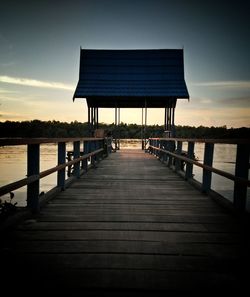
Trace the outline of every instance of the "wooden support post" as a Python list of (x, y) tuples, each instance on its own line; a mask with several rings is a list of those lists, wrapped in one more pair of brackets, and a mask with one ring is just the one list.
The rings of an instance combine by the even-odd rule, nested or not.
[[(27, 159), (27, 176), (38, 175), (40, 171), (40, 144), (29, 144), (27, 154), (28, 154)], [(27, 185), (27, 207), (29, 208), (34, 212), (39, 212), (40, 208), (39, 201), (40, 181), (41, 180), (37, 180), (37, 181)]]
[[(174, 152), (175, 150), (175, 141), (167, 141), (167, 150), (171, 152)], [(168, 155), (167, 166), (170, 167), (172, 166), (173, 161), (173, 157), (170, 155)]]
[(144, 150), (144, 125), (143, 121), (144, 117), (144, 113), (143, 109), (144, 109), (142, 106), (142, 116), (141, 131), (141, 138), (142, 150)]
[(91, 136), (91, 111), (89, 106), (88, 109), (88, 128), (89, 132), (88, 130), (89, 136)]
[(98, 106), (96, 109), (96, 129), (100, 128), (99, 127), (99, 115)]
[(118, 108), (118, 148), (120, 151), (120, 108)]
[[(204, 165), (208, 165), (208, 166), (212, 167), (213, 162), (214, 144), (212, 143), (205, 143), (204, 158)], [(211, 189), (211, 186), (212, 172), (207, 170), (203, 169), (202, 184), (202, 192), (206, 193), (207, 192)]]
[(173, 106), (172, 113), (172, 124), (171, 133), (171, 137), (173, 137), (173, 139), (176, 135), (175, 124), (175, 109)]
[(169, 108), (167, 108), (167, 130), (169, 131), (170, 130), (169, 121)]
[[(80, 156), (80, 141), (74, 141), (73, 146), (74, 152), (73, 150), (73, 155), (74, 159), (79, 158)], [(74, 164), (74, 169), (73, 173), (75, 177), (80, 178), (80, 162)]]
[[(59, 142), (58, 145), (58, 165), (63, 164), (65, 163), (66, 153), (66, 143), (64, 142)], [(65, 167), (57, 172), (57, 186), (62, 190), (66, 189), (65, 188)]]
[[(238, 144), (237, 147), (236, 160), (235, 171), (235, 175), (236, 177), (240, 177), (246, 179), (248, 179), (249, 162), (249, 157), (250, 149), (249, 144)], [(243, 185), (236, 182), (234, 184), (234, 198), (233, 202), (236, 209), (237, 210), (242, 212), (245, 211), (246, 207), (247, 187), (247, 185)]]
[[(176, 153), (179, 155), (181, 155), (182, 151), (182, 141), (177, 141), (177, 146)], [(182, 161), (178, 159), (175, 159), (175, 171), (180, 171), (181, 169), (181, 163)]]
[[(88, 160), (87, 158), (83, 160), (83, 168), (87, 173), (88, 167)], [(88, 141), (84, 141), (84, 146), (83, 153), (84, 155), (88, 153)]]
[(172, 107), (170, 107), (169, 123), (170, 130), (169, 128), (170, 132), (170, 137), (172, 137), (172, 132), (171, 134), (172, 130)]
[[(99, 142), (97, 141), (92, 142), (94, 143), (94, 151), (98, 149), (99, 147)], [(97, 154), (93, 157), (95, 158), (95, 162), (99, 162), (99, 154)]]
[(167, 129), (167, 109), (165, 106), (164, 119), (164, 131), (168, 130)]
[[(187, 163), (186, 168), (185, 178), (188, 180), (188, 179), (193, 178), (193, 164), (189, 163)], [(191, 159), (193, 159), (194, 153), (194, 142), (188, 142), (188, 148), (187, 157)]]
[[(90, 143), (90, 152), (93, 152), (95, 149), (95, 143), (96, 142), (92, 141)], [(95, 167), (95, 163), (96, 157), (95, 156), (91, 156), (91, 165)]]
[(117, 107), (115, 107), (115, 131), (114, 135), (115, 149), (116, 151), (118, 149), (117, 142)]
[[(166, 140), (162, 140), (162, 144), (161, 145), (162, 149), (167, 150), (167, 141)], [(167, 154), (165, 153), (163, 153), (162, 161), (164, 162), (167, 161)]]
[(93, 135), (94, 133), (93, 134), (94, 130), (93, 132), (94, 126), (94, 109), (95, 108), (91, 107), (91, 137), (93, 137)]
[(143, 139), (144, 143), (144, 150), (145, 148), (146, 140), (147, 126), (147, 99), (145, 99), (145, 116), (144, 131), (144, 141)]

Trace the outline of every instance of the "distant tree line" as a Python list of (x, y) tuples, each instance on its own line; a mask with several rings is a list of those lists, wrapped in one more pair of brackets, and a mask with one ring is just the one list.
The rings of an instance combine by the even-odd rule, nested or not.
[[(87, 122), (83, 123), (75, 121), (70, 123), (55, 121), (46, 121), (35, 120), (31, 121), (21, 121), (23, 122), (12, 121), (0, 122), (0, 138), (9, 137), (26, 137), (30, 138), (41, 137), (55, 138), (60, 137), (84, 137), (89, 136), (89, 128)], [(218, 127), (207, 127), (201, 126), (197, 127), (185, 126), (176, 126), (176, 137), (187, 138), (250, 138), (250, 128), (243, 127), (241, 128), (232, 128), (228, 129), (226, 126)], [(112, 133), (113, 136), (123, 138), (140, 138), (142, 133), (142, 125), (121, 123), (119, 127), (117, 127), (113, 124), (107, 124), (101, 123), (98, 127)], [(151, 137), (162, 137), (164, 132), (164, 126), (156, 125), (150, 125), (145, 128), (145, 131), (146, 138)]]

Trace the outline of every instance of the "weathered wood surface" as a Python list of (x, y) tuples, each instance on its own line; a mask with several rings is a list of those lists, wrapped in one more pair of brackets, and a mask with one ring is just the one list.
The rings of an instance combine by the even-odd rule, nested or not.
[(228, 213), (208, 197), (198, 192), (150, 155), (136, 150), (119, 151), (98, 164), (97, 168), (82, 176), (72, 187), (61, 193), (44, 208), (39, 215), (26, 221), (8, 233), (2, 245), (2, 256), (7, 267), (3, 269), (5, 276), (4, 281), (18, 284), (10, 288), (28, 291), (66, 293), (70, 296), (75, 294), (81, 296), (88, 293), (100, 295), (105, 291), (116, 296), (136, 294), (144, 296), (148, 293), (152, 296), (166, 292), (172, 296), (204, 296), (213, 293), (229, 293), (242, 291), (248, 274), (248, 246), (247, 231), (239, 220)]

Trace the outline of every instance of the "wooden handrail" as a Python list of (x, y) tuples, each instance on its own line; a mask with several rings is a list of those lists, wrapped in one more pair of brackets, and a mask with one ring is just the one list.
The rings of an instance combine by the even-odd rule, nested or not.
[(216, 168), (209, 166), (208, 166), (197, 161), (175, 153), (150, 145), (151, 148), (168, 154), (180, 160), (182, 160), (188, 163), (190, 163), (202, 168), (208, 171), (215, 173), (219, 175), (227, 178), (240, 184), (250, 186), (250, 180), (249, 180), (235, 176), (234, 175)]
[(84, 137), (86, 138), (81, 137), (79, 138), (0, 138), (0, 146), (6, 146), (21, 145), (38, 144), (55, 143), (66, 142), (85, 141), (104, 140), (104, 138), (96, 138)]
[(75, 164), (79, 162), (97, 154), (103, 151), (103, 148), (102, 148), (92, 152), (70, 161), (63, 164), (58, 165), (54, 167), (44, 171), (37, 175), (33, 175), (28, 177), (9, 184), (4, 186), (0, 187), (0, 196), (4, 195), (10, 192), (39, 180), (40, 179), (45, 177), (53, 173)]
[[(79, 178), (82, 172), (81, 169), (87, 171), (89, 166), (87, 160), (89, 158), (92, 165), (99, 160), (99, 154), (106, 156), (111, 152), (110, 143), (110, 138), (77, 137), (79, 138), (4, 138), (0, 139), (0, 146), (10, 146), (27, 145), (27, 177), (6, 185), (0, 187), (0, 196), (1, 196), (16, 190), (24, 186), (27, 186), (27, 207), (35, 211), (39, 211), (40, 205), (40, 179), (45, 177), (53, 173), (57, 172), (57, 184), (55, 188), (63, 190), (65, 189), (66, 183), (65, 168), (69, 166), (69, 172), (72, 165), (74, 165), (74, 169), (73, 174), (75, 178)], [(40, 144), (45, 144), (47, 143), (57, 143), (58, 149), (58, 165), (41, 172), (40, 171)], [(73, 142), (73, 160), (69, 160), (66, 162), (66, 142)], [(80, 144), (84, 143), (84, 150), (82, 154), (80, 151)]]
[(222, 144), (250, 144), (250, 139), (199, 139), (193, 138), (195, 139), (189, 138), (149, 138), (149, 140), (155, 140), (172, 141), (190, 142), (201, 143), (205, 143)]
[(42, 178), (43, 178), (53, 173), (63, 169), (67, 167), (75, 164), (86, 159), (95, 155), (103, 151), (104, 149), (102, 148), (97, 150), (96, 150), (90, 153), (84, 155), (78, 158), (72, 160), (63, 164), (58, 165), (54, 167), (44, 171), (39, 174), (39, 177)]
[[(249, 169), (250, 143), (250, 139), (204, 139), (170, 138), (149, 138), (149, 151), (160, 158), (162, 153), (167, 162), (168, 166), (173, 168), (177, 172), (181, 170), (184, 171), (186, 180), (193, 181), (193, 165), (200, 167), (203, 169), (201, 188), (202, 192), (212, 192), (211, 188), (212, 172), (233, 181), (234, 182), (233, 199), (234, 208), (240, 211), (246, 211), (247, 187), (250, 187), (250, 182), (248, 178)], [(212, 167), (214, 147), (215, 144), (229, 144), (236, 145), (235, 174), (232, 174), (216, 168)], [(193, 158), (194, 154), (194, 147), (195, 143), (204, 143), (204, 160), (202, 164)], [(187, 156), (181, 155), (183, 142), (187, 142), (188, 144)], [(187, 162), (185, 172), (179, 161)], [(172, 162), (175, 158), (176, 162)]]

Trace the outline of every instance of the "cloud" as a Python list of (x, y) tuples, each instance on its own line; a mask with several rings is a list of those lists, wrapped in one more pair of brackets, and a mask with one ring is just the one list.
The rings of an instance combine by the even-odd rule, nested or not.
[(4, 89), (0, 88), (0, 95), (3, 94), (8, 94), (19, 93), (16, 91), (12, 91), (11, 89), (11, 91)]
[(35, 87), (41, 88), (58, 89), (73, 91), (74, 90), (74, 86), (58, 82), (51, 82), (36, 80), (27, 78), (23, 78), (4, 76), (0, 76), (0, 82), (19, 85)]
[(250, 81), (213, 81), (209, 82), (203, 82), (191, 83), (193, 86), (204, 87), (225, 88), (235, 88), (246, 89), (250, 89)]

